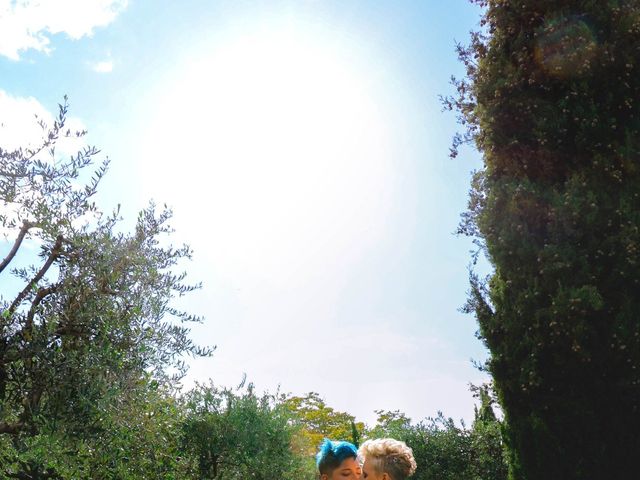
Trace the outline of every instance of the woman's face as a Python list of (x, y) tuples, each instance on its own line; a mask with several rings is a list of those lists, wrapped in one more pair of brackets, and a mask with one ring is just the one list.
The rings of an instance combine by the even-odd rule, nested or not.
[(377, 472), (371, 462), (365, 461), (362, 468), (363, 472), (362, 479), (371, 480), (388, 480), (389, 478), (387, 474), (379, 473)]
[(322, 480), (360, 480), (362, 475), (362, 469), (360, 465), (355, 458), (347, 458), (333, 471), (331, 475), (322, 475)]

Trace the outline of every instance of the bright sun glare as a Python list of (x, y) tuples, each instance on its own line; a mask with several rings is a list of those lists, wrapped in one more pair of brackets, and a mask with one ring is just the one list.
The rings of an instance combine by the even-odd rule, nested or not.
[(149, 127), (145, 154), (153, 163), (147, 164), (145, 174), (155, 188), (151, 193), (158, 198), (171, 189), (182, 204), (176, 205), (177, 221), (197, 222), (210, 231), (208, 237), (220, 256), (215, 261), (218, 269), (228, 263), (232, 268), (278, 270), (299, 267), (301, 263), (342, 261), (357, 256), (380, 234), (391, 193), (390, 134), (370, 79), (372, 73), (358, 67), (338, 45), (319, 35), (289, 28), (270, 28), (236, 35), (214, 45), (197, 60), (192, 61), (170, 85), (164, 96), (173, 99)]

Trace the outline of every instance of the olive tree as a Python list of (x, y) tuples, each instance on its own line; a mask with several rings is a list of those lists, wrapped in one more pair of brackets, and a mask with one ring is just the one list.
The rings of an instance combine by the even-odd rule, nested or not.
[[(108, 414), (116, 404), (126, 409), (141, 391), (151, 384), (169, 389), (185, 370), (184, 355), (207, 355), (211, 350), (195, 345), (189, 337), (189, 323), (200, 319), (175, 309), (170, 301), (199, 287), (183, 283), (184, 273), (175, 273), (178, 262), (192, 255), (187, 245), (175, 248), (168, 243), (170, 210), (159, 210), (152, 205), (140, 212), (132, 232), (123, 231), (118, 210), (110, 214), (103, 213), (92, 200), (109, 163), (93, 164), (99, 152), (95, 147), (84, 147), (74, 155), (60, 154), (60, 144), (71, 137), (82, 138), (85, 132), (71, 132), (67, 126), (67, 98), (52, 125), (41, 124), (44, 136), (38, 146), (7, 150), (0, 147), (0, 226), (7, 240), (5, 253), (0, 264), (0, 309), (0, 441), (11, 446), (16, 455), (13, 459), (0, 456), (7, 475), (31, 469), (46, 471), (44, 463), (53, 461), (51, 456), (41, 457), (39, 463), (28, 453), (34, 441), (53, 434), (55, 442), (96, 437), (109, 425)], [(75, 446), (61, 448), (72, 454)]]

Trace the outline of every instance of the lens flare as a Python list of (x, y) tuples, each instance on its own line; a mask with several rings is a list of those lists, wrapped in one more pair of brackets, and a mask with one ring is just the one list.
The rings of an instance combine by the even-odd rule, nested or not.
[(548, 21), (536, 32), (535, 57), (538, 65), (546, 71), (548, 75), (560, 78), (569, 78), (583, 75), (590, 70), (592, 61), (597, 53), (597, 40), (590, 27), (583, 18), (574, 16), (555, 18)]

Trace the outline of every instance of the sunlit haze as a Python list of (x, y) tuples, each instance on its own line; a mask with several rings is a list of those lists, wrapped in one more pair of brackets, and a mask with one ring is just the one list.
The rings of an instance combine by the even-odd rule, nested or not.
[(170, 101), (159, 106), (143, 136), (146, 161), (144, 165), (146, 193), (158, 198), (166, 191), (173, 190), (180, 214), (176, 220), (187, 222), (182, 231), (194, 224), (207, 243), (215, 269), (237, 281), (267, 281), (271, 288), (287, 287), (291, 281), (304, 282), (317, 275), (318, 269), (343, 268), (360, 257), (363, 249), (378, 241), (385, 224), (394, 187), (393, 159), (390, 144), (395, 126), (379, 104), (382, 94), (368, 84), (366, 67), (351, 64), (336, 47), (322, 45), (331, 39), (329, 33), (303, 34), (304, 24), (295, 27), (272, 25), (256, 31), (238, 32), (206, 48), (161, 86)]
[(460, 72), (453, 45), (477, 24), (477, 10), (464, 0), (412, 2), (361, 1), (183, 2), (158, 7), (154, 1), (96, 2), (83, 19), (73, 17), (73, 1), (63, 7), (75, 20), (63, 21), (65, 11), (49, 22), (34, 10), (8, 9), (1, 27), (14, 15), (11, 43), (0, 34), (0, 105), (11, 106), (0, 112), (0, 122), (30, 118), (32, 111), (53, 112), (65, 93), (69, 95), (74, 122), (89, 128), (89, 137), (113, 162), (98, 199), (107, 211), (119, 203), (128, 223), (150, 199), (174, 209), (175, 243), (188, 243), (194, 250), (193, 262), (182, 264), (192, 282), (202, 282), (202, 289), (179, 300), (180, 306), (206, 319), (192, 330), (195, 341), (218, 347), (211, 358), (192, 360), (185, 387), (212, 379), (216, 384), (234, 386), (245, 376), (261, 390), (296, 393), (316, 391), (331, 405), (372, 424), (376, 409), (401, 410), (416, 421), (441, 411), (455, 418), (472, 418), (474, 401), (467, 385), (487, 379), (470, 364), (485, 357), (485, 349), (475, 337), (475, 320), (458, 312), (466, 297), (470, 242), (453, 234), (466, 203), (470, 171), (478, 166), (478, 155), (466, 149), (456, 161), (447, 158), (450, 141), (457, 128), (453, 115), (442, 113), (438, 95), (450, 93), (449, 76)]

